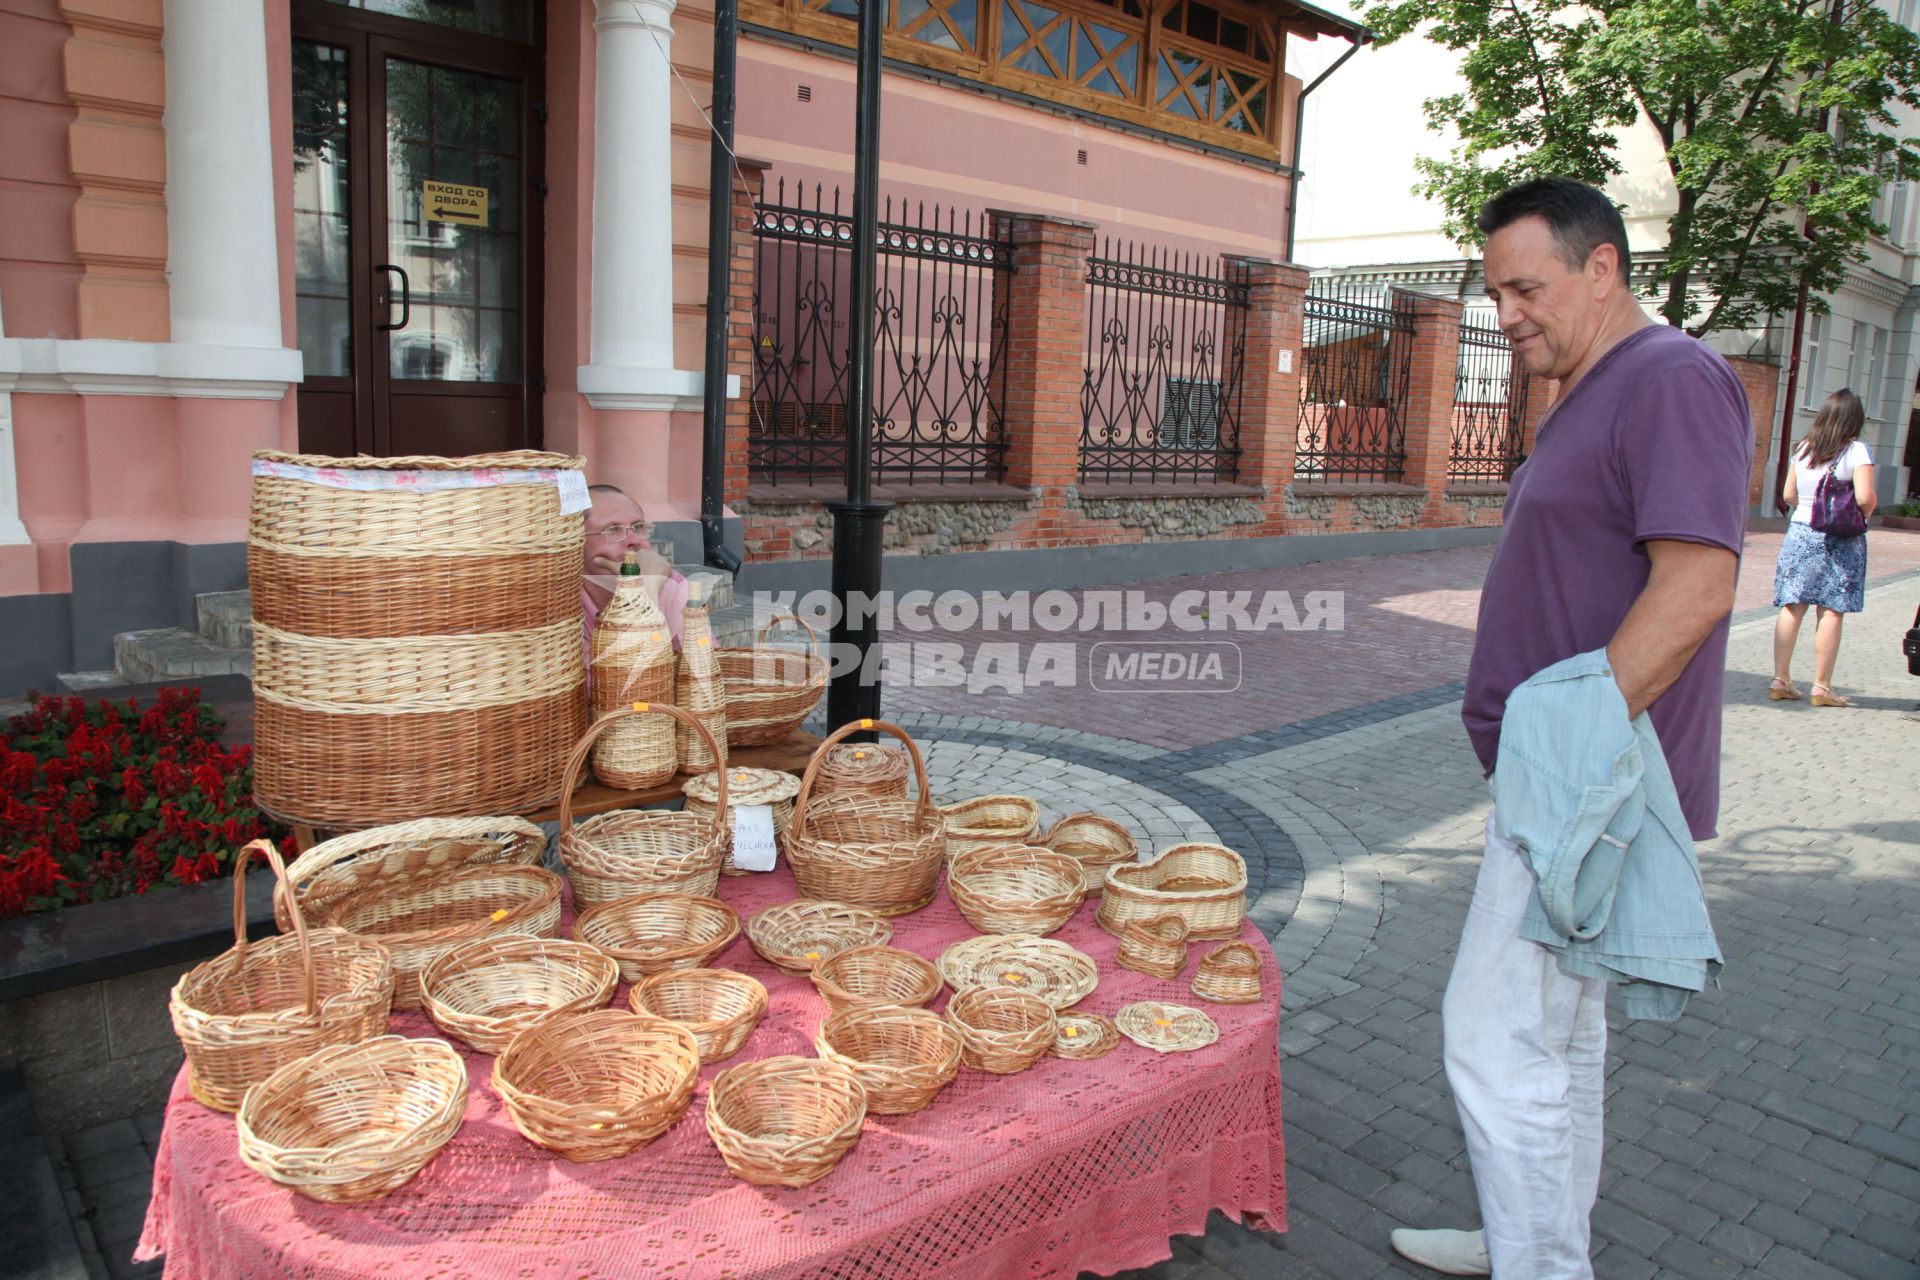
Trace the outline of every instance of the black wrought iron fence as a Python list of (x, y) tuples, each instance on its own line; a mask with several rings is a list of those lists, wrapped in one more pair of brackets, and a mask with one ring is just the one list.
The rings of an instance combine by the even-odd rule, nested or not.
[(1238, 474), (1248, 288), (1245, 268), (1236, 262), (1107, 240), (1088, 264), (1089, 306), (1083, 387), (1080, 473), (1082, 480), (1235, 480)]
[[(875, 300), (873, 463), (876, 477), (899, 482), (998, 480), (1004, 476), (1007, 309), (1012, 247), (983, 214), (888, 199), (882, 209)], [(838, 479), (845, 467), (852, 217), (836, 187), (829, 203), (823, 186), (789, 188), (782, 179), (772, 200), (756, 209), (756, 284), (753, 339), (755, 358), (748, 443), (750, 476), (757, 481), (807, 482)]]
[(1399, 481), (1404, 476), (1406, 415), (1415, 322), (1408, 296), (1378, 283), (1321, 278), (1311, 281), (1305, 298), (1301, 370), (1301, 410), (1296, 439), (1294, 476), (1306, 480)]
[(1506, 482), (1524, 457), (1524, 415), (1528, 392), (1528, 374), (1515, 358), (1510, 340), (1490, 316), (1466, 313), (1460, 329), (1448, 475), (1453, 481)]

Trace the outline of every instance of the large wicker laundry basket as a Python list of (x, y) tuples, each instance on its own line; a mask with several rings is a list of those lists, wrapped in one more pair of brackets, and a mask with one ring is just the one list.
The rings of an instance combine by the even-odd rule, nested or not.
[(587, 724), (580, 591), (586, 493), (579, 458), (523, 451), (467, 457), (332, 458), (274, 453), (256, 454), (249, 534), (249, 573), (254, 618), (255, 784), (259, 807), (289, 822), (344, 829), (444, 814), (524, 812), (558, 800), (562, 761)]

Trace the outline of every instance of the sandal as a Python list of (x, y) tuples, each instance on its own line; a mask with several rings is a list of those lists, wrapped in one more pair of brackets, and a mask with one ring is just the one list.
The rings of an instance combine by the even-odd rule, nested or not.
[(1776, 701), (1787, 700), (1801, 700), (1803, 694), (1788, 680), (1775, 677), (1772, 681), (1768, 690), (1769, 699)]
[(1835, 695), (1828, 686), (1816, 684), (1812, 687), (1811, 704), (1816, 707), (1827, 707), (1844, 708), (1852, 706), (1850, 700), (1842, 696)]

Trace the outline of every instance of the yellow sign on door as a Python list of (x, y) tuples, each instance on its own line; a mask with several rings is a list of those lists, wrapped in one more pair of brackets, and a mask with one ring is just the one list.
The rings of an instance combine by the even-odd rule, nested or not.
[(426, 220), (480, 226), (488, 226), (489, 188), (427, 180), (423, 182), (423, 204)]

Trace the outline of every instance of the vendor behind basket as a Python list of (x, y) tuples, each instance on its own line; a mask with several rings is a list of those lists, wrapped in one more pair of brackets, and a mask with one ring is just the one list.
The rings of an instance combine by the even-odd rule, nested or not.
[(680, 645), (684, 611), (689, 593), (688, 581), (651, 544), (653, 525), (646, 520), (640, 506), (619, 487), (596, 483), (588, 488), (592, 503), (586, 517), (582, 591), (584, 653), (589, 670), (592, 662), (592, 636), (599, 614), (617, 587), (620, 566), (628, 552), (635, 552), (643, 581), (666, 618), (675, 649)]

